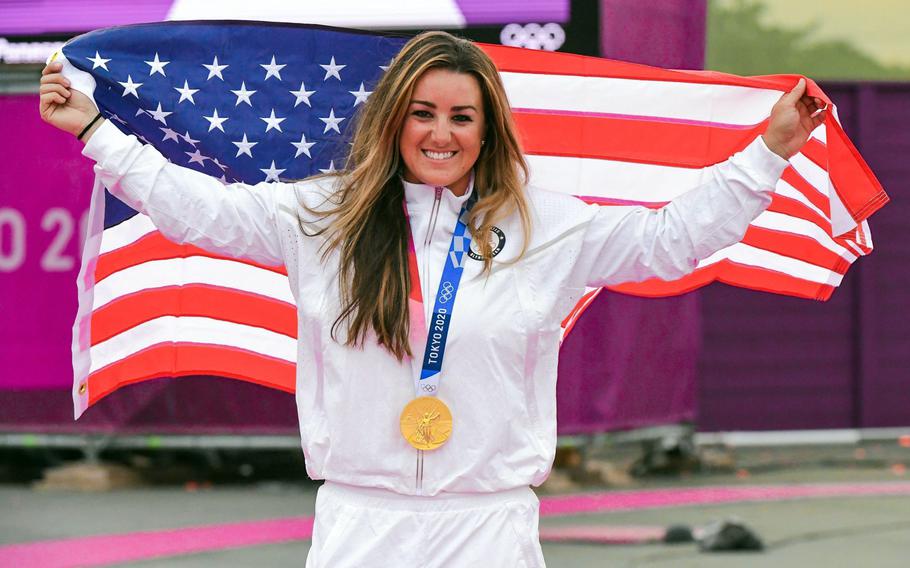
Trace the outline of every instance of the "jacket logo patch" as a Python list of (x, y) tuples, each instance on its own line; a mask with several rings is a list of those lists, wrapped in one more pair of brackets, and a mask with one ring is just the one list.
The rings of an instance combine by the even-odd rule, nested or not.
[[(504, 247), (506, 242), (506, 238), (504, 233), (499, 227), (491, 226), (490, 241), (492, 257), (496, 256), (501, 252)], [(472, 240), (468, 253), (469, 257), (475, 260), (483, 260), (479, 248), (477, 248), (476, 243)]]

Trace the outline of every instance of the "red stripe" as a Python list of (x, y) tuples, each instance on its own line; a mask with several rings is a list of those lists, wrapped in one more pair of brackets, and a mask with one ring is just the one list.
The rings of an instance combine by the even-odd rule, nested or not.
[(830, 204), (825, 194), (824, 195), (804, 178), (791, 166), (785, 169), (782, 175), (782, 179), (793, 187), (803, 195), (814, 205), (827, 216), (826, 217), (830, 218)]
[(204, 317), (262, 328), (291, 337), (296, 339), (296, 309), (294, 305), (260, 295), (233, 289), (200, 284), (182, 286), (171, 286), (146, 290), (123, 296), (94, 311), (91, 320), (91, 346), (95, 345), (142, 323), (159, 317), (170, 316)]
[(819, 140), (815, 138), (810, 138), (801, 148), (799, 153), (803, 155), (817, 166), (827, 172), (828, 170), (828, 156), (827, 147)]
[(754, 226), (750, 226), (741, 243), (816, 265), (844, 275), (851, 264), (846, 259), (824, 247), (811, 237), (792, 233)]
[(817, 300), (827, 300), (835, 289), (833, 286), (809, 281), (768, 269), (739, 264), (729, 260), (725, 260), (697, 270), (683, 278), (669, 282), (657, 279), (651, 279), (644, 282), (623, 284), (611, 287), (611, 290), (637, 296), (658, 297), (677, 295), (689, 292), (715, 281), (722, 282), (739, 287)]
[(841, 201), (857, 223), (864, 220), (887, 203), (889, 198), (871, 170), (836, 120), (826, 120), (826, 133), (829, 161), (829, 173), (835, 190)]
[(286, 268), (265, 265), (248, 260), (234, 258), (209, 252), (193, 245), (178, 245), (167, 239), (160, 232), (156, 231), (143, 236), (132, 243), (99, 256), (95, 274), (95, 281), (99, 282), (111, 274), (130, 267), (151, 261), (198, 256), (216, 259), (231, 260), (280, 274), (287, 275)]
[(767, 210), (770, 211), (780, 213), (788, 216), (805, 220), (811, 222), (830, 235), (832, 230), (830, 221), (822, 216), (817, 212), (798, 200), (775, 193), (772, 196), (772, 201)]
[[(536, 74), (569, 75), (587, 77), (597, 77), (678, 83), (693, 83), (709, 85), (728, 85), (780, 91), (790, 91), (802, 76), (798, 75), (773, 75), (745, 77), (712, 71), (672, 70), (625, 62), (566, 53), (537, 51), (530, 56), (526, 49), (491, 44), (477, 43), (479, 47), (491, 58), (499, 71)], [(807, 78), (807, 95), (819, 98), (828, 103), (833, 103), (813, 80)]]
[(513, 114), (521, 136), (524, 152), (531, 155), (566, 156), (691, 168), (702, 168), (727, 160), (732, 153), (742, 150), (765, 129), (765, 122), (747, 128), (729, 128), (669, 122), (643, 117), (639, 119), (581, 115), (560, 115), (522, 111)]
[[(675, 83), (692, 83), (710, 85), (729, 85), (789, 92), (796, 84), (800, 76), (786, 75), (743, 77), (708, 71), (684, 71), (668, 70), (622, 62), (554, 52), (535, 52), (530, 57), (526, 50), (487, 44), (478, 44), (492, 58), (500, 72), (508, 72), (614, 78)], [(847, 209), (856, 221), (860, 222), (887, 203), (889, 198), (838, 122), (832, 117), (825, 122), (829, 170), (835, 190)], [(809, 78), (806, 93), (832, 105), (832, 100)]]
[(89, 407), (121, 386), (158, 378), (202, 375), (217, 376), (246, 381), (293, 393), (295, 389), (295, 364), (248, 351), (222, 346), (180, 343), (168, 343), (153, 346), (117, 361), (89, 375), (88, 379)]
[[(854, 253), (866, 255), (872, 252), (872, 249), (866, 245), (857, 241), (856, 231), (851, 231), (844, 235), (833, 238), (838, 243)], [(862, 252), (861, 254), (848, 244), (849, 243), (860, 249)]]

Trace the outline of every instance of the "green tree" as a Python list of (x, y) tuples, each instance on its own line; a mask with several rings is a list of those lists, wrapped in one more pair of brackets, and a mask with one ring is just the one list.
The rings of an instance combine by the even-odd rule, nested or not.
[(761, 20), (766, 8), (759, 0), (736, 0), (732, 2), (709, 0), (708, 7), (706, 68), (743, 75), (794, 73), (803, 74), (818, 79), (857, 79), (910, 80), (910, 68), (883, 65), (851, 43), (843, 40), (820, 40), (813, 38), (813, 26), (785, 28), (764, 24)]

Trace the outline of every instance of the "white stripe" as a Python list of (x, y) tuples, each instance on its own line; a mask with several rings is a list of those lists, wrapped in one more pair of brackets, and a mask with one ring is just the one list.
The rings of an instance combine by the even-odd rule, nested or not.
[(866, 254), (858, 245), (851, 240), (847, 239), (846, 243), (850, 248), (856, 252), (857, 256), (865, 256)]
[(292, 304), (295, 303), (291, 293), (288, 278), (284, 275), (236, 261), (203, 257), (189, 257), (178, 259), (155, 260), (129, 267), (112, 274), (95, 285), (94, 292), (94, 309), (98, 309), (116, 298), (143, 290), (170, 286), (192, 284), (206, 284), (222, 287), (227, 287), (269, 297)]
[(157, 230), (149, 217), (143, 214), (138, 214), (126, 220), (115, 226), (104, 230), (99, 254), (104, 254), (131, 244), (142, 237)]
[(813, 130), (810, 137), (818, 139), (821, 143), (825, 144), (827, 143), (826, 132), (826, 127), (824, 123), (823, 123)]
[(802, 154), (798, 153), (791, 157), (789, 161), (794, 170), (810, 184), (826, 201), (829, 200), (828, 187), (829, 183), (828, 178), (828, 173)]
[(739, 86), (612, 78), (506, 72), (500, 72), (512, 108), (538, 109), (616, 114), (686, 120), (738, 125), (754, 125), (767, 118), (774, 103), (780, 98), (782, 91)]
[(853, 254), (833, 240), (831, 236), (815, 224), (804, 219), (770, 211), (765, 211), (752, 221), (751, 225), (777, 231), (785, 232), (809, 237), (832, 252), (852, 263), (856, 260), (857, 256)]
[(795, 200), (812, 210), (824, 219), (830, 220), (827, 214), (820, 209), (801, 192), (797, 189), (781, 178), (778, 182), (775, 189), (775, 193)]
[(867, 220), (863, 220), (858, 229), (858, 234), (859, 242), (871, 250), (873, 248), (873, 244), (872, 239), (871, 230)]
[(175, 0), (167, 16), (168, 20), (228, 20), (232, 19), (262, 21), (290, 22), (379, 29), (384, 28), (465, 27), (465, 17), (454, 0), (397, 0), (392, 5), (372, 0), (334, 0), (330, 2), (290, 2), (286, 0), (222, 0), (216, 3), (206, 0)]
[(706, 179), (705, 168), (685, 168), (585, 158), (531, 155), (526, 157), (531, 169), (531, 184), (542, 188), (567, 194), (639, 201), (658, 202), (668, 201), (702, 184)]
[(741, 264), (774, 271), (790, 275), (807, 281), (834, 286), (838, 286), (843, 278), (840, 274), (817, 266), (810, 263), (754, 247), (741, 243), (737, 243), (712, 255), (698, 263), (698, 268), (703, 268), (725, 259)]
[(202, 317), (184, 317), (166, 316), (145, 322), (94, 346), (90, 350), (92, 372), (154, 345), (172, 342), (181, 342), (229, 346), (259, 353), (294, 363), (296, 359), (296, 339), (261, 328)]

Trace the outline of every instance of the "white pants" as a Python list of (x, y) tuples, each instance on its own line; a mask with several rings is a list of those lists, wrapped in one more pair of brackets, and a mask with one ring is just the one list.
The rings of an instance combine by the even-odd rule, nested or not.
[(358, 487), (327, 482), (318, 490), (312, 543), (306, 564), (306, 568), (362, 568), (397, 566), (413, 568), (460, 567), (509, 568), (542, 568), (544, 563), (538, 535), (539, 501), (529, 487), (487, 494), (442, 494), (432, 497), (407, 496), (380, 489)]

